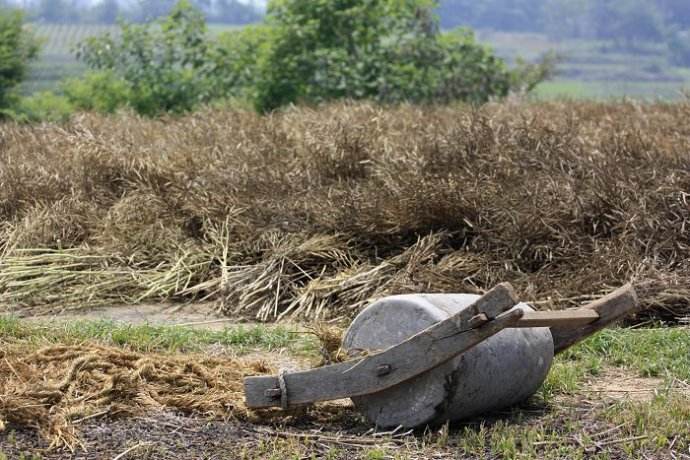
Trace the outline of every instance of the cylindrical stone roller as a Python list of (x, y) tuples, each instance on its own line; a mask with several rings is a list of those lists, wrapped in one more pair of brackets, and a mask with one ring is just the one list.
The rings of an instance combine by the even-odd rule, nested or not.
[[(432, 370), (379, 393), (353, 398), (356, 407), (373, 423), (382, 428), (402, 426), (408, 428), (469, 418), (479, 414), (512, 406), (534, 394), (544, 381), (551, 365), (554, 353), (553, 340), (549, 328), (504, 329), (464, 353)], [(400, 343), (417, 333), (438, 322), (446, 319), (472, 304), (479, 296), (467, 294), (419, 294), (388, 297), (371, 305), (358, 315), (346, 333), (343, 343), (345, 349), (352, 352), (359, 350), (381, 351)], [(528, 305), (520, 304), (514, 307), (532, 311)]]

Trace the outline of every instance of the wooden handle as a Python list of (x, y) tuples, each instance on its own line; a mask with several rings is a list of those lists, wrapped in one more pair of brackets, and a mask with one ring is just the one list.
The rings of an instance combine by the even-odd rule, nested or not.
[(634, 289), (631, 284), (628, 284), (587, 305), (580, 310), (588, 310), (596, 312), (599, 318), (595, 321), (580, 327), (574, 327), (566, 325), (562, 325), (551, 327), (555, 352), (559, 353), (582, 340), (607, 327), (627, 316), (639, 311), (639, 303)]

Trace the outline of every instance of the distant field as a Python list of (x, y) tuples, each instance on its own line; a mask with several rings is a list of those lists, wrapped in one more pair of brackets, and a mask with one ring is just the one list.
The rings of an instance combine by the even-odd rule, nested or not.
[(534, 94), (537, 99), (569, 98), (576, 99), (613, 99), (627, 97), (631, 98), (673, 100), (681, 98), (684, 91), (690, 89), (690, 69), (670, 66), (666, 57), (666, 51), (663, 45), (648, 44), (643, 46), (635, 53), (626, 52), (616, 49), (611, 42), (578, 40), (556, 42), (541, 34), (523, 34), (488, 31), (478, 31), (479, 39), (491, 45), (499, 55), (511, 62), (519, 55), (528, 60), (534, 60), (548, 51), (556, 51), (562, 58), (557, 78), (538, 87)]
[(641, 82), (615, 81), (584, 81), (560, 79), (544, 83), (537, 88), (534, 93), (534, 98), (539, 100), (570, 99), (580, 100), (585, 99), (611, 99), (632, 98), (650, 100), (677, 100), (690, 92), (690, 83), (666, 82)]
[(42, 48), (39, 60), (33, 64), (29, 79), (24, 85), (23, 92), (27, 94), (47, 90), (54, 90), (62, 79), (82, 75), (87, 68), (77, 61), (74, 55), (74, 49), (78, 43), (89, 37), (117, 31), (117, 26), (101, 25), (73, 25), (51, 24), (33, 24), (33, 28), (42, 42)]
[[(481, 40), (493, 46), (497, 53), (511, 62), (518, 56), (533, 60), (552, 49), (563, 56), (558, 78), (539, 87), (534, 94), (537, 99), (571, 98), (576, 99), (606, 99), (626, 97), (648, 99), (676, 100), (682, 96), (684, 90), (690, 89), (690, 69), (677, 68), (668, 65), (663, 46), (648, 45), (634, 54), (616, 51), (610, 43), (578, 40), (555, 42), (540, 34), (521, 34), (479, 31), (478, 35)], [(44, 44), (40, 59), (33, 65), (30, 77), (23, 87), (23, 93), (29, 94), (39, 91), (56, 89), (61, 80), (83, 74), (86, 70), (85, 66), (77, 61), (74, 55), (75, 45), (89, 37), (118, 32), (117, 26), (99, 25), (64, 25), (38, 24), (34, 28)], [(214, 34), (238, 28), (239, 26), (212, 24), (208, 29)]]

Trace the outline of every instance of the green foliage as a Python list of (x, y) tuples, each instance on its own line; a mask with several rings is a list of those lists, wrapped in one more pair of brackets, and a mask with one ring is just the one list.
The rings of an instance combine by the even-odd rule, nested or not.
[(269, 4), (266, 25), (271, 31), (270, 38), (262, 46), (263, 54), (259, 57), (255, 73), (254, 91), (255, 105), (259, 111), (272, 110), (284, 105), (299, 102), (316, 103), (338, 98), (373, 99), (382, 102), (446, 102), (456, 100), (484, 102), (495, 96), (505, 96), (510, 88), (511, 76), (504, 63), (485, 47), (478, 45), (470, 32), (462, 30), (446, 34), (440, 33), (438, 20), (432, 13), (435, 2), (422, 0), (349, 0), (339, 1), (319, 0), (307, 3), (300, 0), (277, 0)]
[(186, 0), (180, 0), (168, 17), (148, 26), (120, 23), (121, 33), (89, 39), (80, 46), (78, 56), (96, 72), (81, 81), (69, 81), (64, 88), (70, 101), (80, 109), (111, 112), (126, 104), (142, 114), (153, 116), (166, 112), (179, 113), (192, 110), (200, 104), (229, 99), (251, 101), (259, 111), (269, 111), (291, 103), (316, 103), (341, 98), (374, 100), (384, 103), (413, 102), (417, 103), (462, 101), (480, 103), (505, 95), (514, 87), (533, 87), (523, 82), (525, 76), (534, 79), (538, 72), (528, 72), (526, 63), (519, 73), (511, 72), (491, 50), (478, 44), (470, 31), (461, 29), (447, 33), (440, 33), (438, 19), (431, 13), (435, 3), (429, 0), (357, 0), (304, 2), (300, 0), (281, 0), (270, 3), (266, 23), (227, 33), (214, 40), (208, 36), (203, 15)]
[(0, 9), (0, 118), (16, 102), (15, 87), (26, 77), (29, 63), (36, 56), (39, 49), (37, 41), (30, 31), (23, 27), (23, 14), (18, 11)]
[(109, 72), (123, 81), (128, 90), (121, 94), (128, 94), (128, 104), (139, 113), (152, 116), (165, 112), (179, 113), (191, 110), (212, 98), (213, 94), (209, 73), (213, 70), (209, 56), (209, 43), (205, 21), (201, 12), (193, 8), (188, 0), (180, 0), (175, 6), (169, 16), (151, 25), (134, 25), (120, 22), (121, 33), (116, 37), (110, 34), (92, 38), (81, 44), (78, 51), (78, 57), (94, 70)]
[(521, 58), (518, 58), (515, 66), (512, 72), (513, 81), (512, 82), (513, 91), (523, 94), (531, 93), (542, 83), (551, 79), (555, 76), (557, 65), (563, 59), (560, 55), (554, 52), (550, 52), (542, 56), (538, 62), (534, 63), (529, 63)]
[(494, 97), (505, 97), (511, 89), (513, 83), (520, 85), (520, 76), (508, 70), (503, 60), (495, 56), (490, 48), (477, 43), (472, 32), (464, 29), (459, 29), (454, 32), (441, 35), (440, 40), (443, 52), (440, 61), (427, 63), (436, 74), (433, 80), (437, 82), (430, 99), (442, 102), (461, 101), (476, 103), (483, 103)]
[(13, 108), (8, 112), (15, 121), (22, 122), (60, 122), (68, 120), (73, 112), (74, 108), (67, 98), (51, 92), (41, 92), (19, 99)]
[(128, 82), (117, 76), (111, 71), (95, 71), (87, 74), (82, 78), (69, 79), (62, 84), (62, 88), (66, 97), (73, 106), (77, 109), (87, 111), (95, 111), (103, 113), (113, 113), (118, 109), (127, 105), (132, 98), (132, 90)]
[(210, 49), (210, 57), (213, 68), (214, 81), (221, 88), (224, 97), (235, 97), (249, 100), (253, 98), (254, 83), (260, 76), (262, 61), (267, 54), (272, 43), (273, 29), (266, 25), (255, 25), (222, 34), (218, 37), (217, 44)]

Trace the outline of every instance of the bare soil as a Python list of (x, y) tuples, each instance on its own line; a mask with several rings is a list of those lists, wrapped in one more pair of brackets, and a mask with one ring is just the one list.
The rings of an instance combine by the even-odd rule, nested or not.
[(14, 311), (4, 310), (0, 306), (0, 313), (7, 312), (22, 317), (25, 321), (48, 322), (56, 321), (62, 323), (77, 321), (88, 321), (103, 320), (127, 323), (134, 325), (150, 324), (155, 325), (183, 325), (191, 327), (202, 327), (208, 329), (222, 329), (232, 322), (218, 311), (214, 303), (193, 303), (185, 304), (163, 303), (156, 303), (152, 304), (126, 305), (117, 305), (62, 312), (43, 313), (33, 314), (30, 310), (24, 309)]
[(638, 377), (623, 369), (617, 368), (607, 368), (599, 375), (589, 381), (581, 391), (597, 398), (618, 400), (629, 399), (635, 401), (649, 401), (653, 399), (655, 395), (664, 388), (664, 380), (659, 378), (644, 378)]
[[(66, 448), (53, 450), (31, 430), (8, 430), (0, 434), (0, 451), (12, 459), (29, 454), (46, 460), (149, 459), (188, 459), (219, 460), (281, 458), (289, 454), (298, 458), (326, 458), (339, 459), (370, 458), (366, 453), (375, 448), (403, 453), (410, 458), (438, 459), (463, 458), (456, 444), (439, 445), (437, 441), (444, 428), (397, 435), (375, 434), (350, 403), (344, 400), (294, 412), (289, 417), (271, 418), (271, 414), (246, 422), (182, 415), (171, 412), (161, 412), (142, 417), (119, 418), (95, 417), (80, 424), (83, 446), (73, 452)], [(661, 383), (659, 379), (635, 378), (622, 371), (607, 369), (588, 383), (589, 392), (583, 397), (571, 397), (559, 402), (559, 406), (569, 407), (579, 414), (583, 422), (591, 417), (591, 411), (614, 398), (632, 398), (638, 401), (651, 398)], [(489, 415), (480, 422), (490, 427), (495, 423), (531, 423), (543, 418), (550, 418), (555, 410), (533, 400), (523, 405), (518, 421), (512, 420), (513, 414), (508, 412)], [(479, 426), (479, 420), (453, 425), (446, 432), (449, 439), (457, 439), (465, 426)], [(596, 432), (614, 429), (598, 422), (591, 429)], [(625, 453), (612, 452), (612, 458), (625, 458)], [(553, 423), (571, 423), (556, 416)]]

